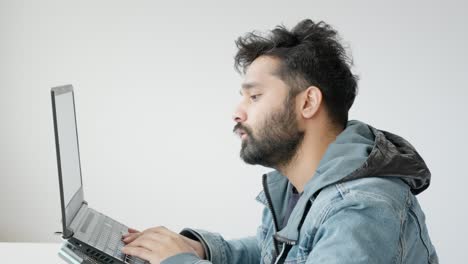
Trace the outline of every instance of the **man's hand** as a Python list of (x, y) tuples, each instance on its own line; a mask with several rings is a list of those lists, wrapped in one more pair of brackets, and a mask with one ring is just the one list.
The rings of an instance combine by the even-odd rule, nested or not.
[(198, 242), (173, 232), (164, 227), (156, 227), (145, 230), (143, 233), (129, 227), (129, 234), (123, 235), (123, 242), (127, 244), (122, 250), (123, 253), (141, 258), (149, 261), (153, 264), (159, 264), (162, 260), (180, 253), (184, 253), (188, 252), (197, 254), (203, 260), (205, 257), (203, 246)]

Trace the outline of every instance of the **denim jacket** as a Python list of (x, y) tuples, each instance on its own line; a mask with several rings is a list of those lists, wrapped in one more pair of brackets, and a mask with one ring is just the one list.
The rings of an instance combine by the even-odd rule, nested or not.
[(167, 258), (161, 264), (193, 264), (197, 263), (232, 264), (264, 264), (282, 263), (289, 264), (304, 263), (308, 264), (363, 263), (406, 263), (410, 264), (429, 263), (433, 264), (438, 263), (438, 257), (429, 237), (424, 214), (415, 196), (426, 189), (430, 183), (430, 173), (424, 161), (411, 144), (399, 136), (379, 130), (359, 121), (349, 121), (345, 129), (328, 148), (311, 180), (305, 186), (304, 191), (292, 212), (285, 227), (279, 229), (278, 223), (282, 223), (292, 186), (286, 177), (276, 170), (263, 175), (263, 190), (257, 197), (257, 201), (265, 205), (261, 224), (258, 228), (256, 236), (233, 240), (226, 240), (219, 234), (197, 229), (184, 229), (181, 234), (200, 241), (205, 249), (207, 260), (200, 260), (195, 254), (183, 253)]

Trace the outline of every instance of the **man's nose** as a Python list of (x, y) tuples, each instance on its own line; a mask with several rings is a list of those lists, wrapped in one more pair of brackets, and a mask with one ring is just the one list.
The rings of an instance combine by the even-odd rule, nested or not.
[(232, 117), (234, 122), (238, 123), (242, 123), (242, 122), (246, 121), (247, 117), (246, 113), (239, 107), (237, 107), (234, 112)]

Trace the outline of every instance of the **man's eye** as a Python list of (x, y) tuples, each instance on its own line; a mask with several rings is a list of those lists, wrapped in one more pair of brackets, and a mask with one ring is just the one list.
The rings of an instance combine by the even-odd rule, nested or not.
[(261, 95), (262, 94), (256, 94), (258, 95), (253, 95), (249, 97), (254, 101), (257, 101)]

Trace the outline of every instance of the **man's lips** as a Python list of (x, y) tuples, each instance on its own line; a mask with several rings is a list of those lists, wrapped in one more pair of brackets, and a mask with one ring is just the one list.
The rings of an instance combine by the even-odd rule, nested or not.
[(243, 138), (247, 137), (247, 133), (243, 130), (242, 129), (238, 129), (237, 128), (236, 133), (241, 139), (245, 139)]

